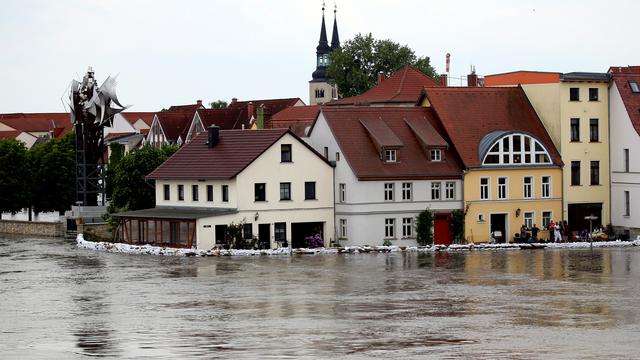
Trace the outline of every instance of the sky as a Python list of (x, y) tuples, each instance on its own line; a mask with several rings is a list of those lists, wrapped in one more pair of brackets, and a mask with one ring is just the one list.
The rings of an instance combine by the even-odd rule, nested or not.
[[(93, 67), (99, 84), (109, 75), (118, 75), (118, 96), (122, 103), (132, 105), (130, 111), (156, 111), (171, 105), (236, 98), (240, 100), (299, 97), (308, 104), (308, 83), (315, 68), (315, 53), (320, 31), (322, 0), (316, 0), (148, 1), (128, 0), (91, 1), (86, 0), (2, 0), (0, 7), (0, 113), (25, 112), (65, 112), (61, 99), (67, 97), (67, 87), (73, 78), (80, 79), (89, 65)], [(342, 43), (359, 33), (371, 33), (377, 39), (389, 39), (412, 48), (418, 56), (429, 56), (438, 73), (445, 72), (445, 53), (451, 53), (451, 77), (466, 76), (472, 64), (480, 75), (525, 69), (530, 70), (566, 72), (577, 71), (604, 72), (612, 65), (640, 65), (637, 16), (640, 12), (640, 1), (544, 0), (433, 1), (429, 0), (336, 0), (340, 38)], [(326, 21), (330, 40), (334, 1), (327, 1)]]

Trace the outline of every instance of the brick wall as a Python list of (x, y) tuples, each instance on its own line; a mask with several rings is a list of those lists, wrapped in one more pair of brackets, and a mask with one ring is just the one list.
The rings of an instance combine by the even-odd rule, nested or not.
[(61, 237), (65, 235), (65, 225), (61, 222), (46, 222), (6, 220), (0, 220), (0, 233), (28, 235), (34, 235), (50, 237)]

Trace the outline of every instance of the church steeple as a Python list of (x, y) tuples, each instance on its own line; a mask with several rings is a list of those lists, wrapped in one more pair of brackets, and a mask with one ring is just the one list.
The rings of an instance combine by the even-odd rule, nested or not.
[(334, 21), (332, 34), (331, 49), (334, 50), (340, 47), (339, 34), (338, 35), (337, 16), (337, 5), (334, 4)]
[(322, 21), (321, 28), (320, 37), (318, 45), (316, 49), (317, 59), (317, 66), (315, 71), (313, 72), (312, 77), (314, 81), (326, 81), (326, 68), (329, 62), (329, 54), (332, 50), (328, 43), (325, 22), (325, 18), (324, 14), (325, 8), (324, 2), (323, 1), (322, 12)]
[(324, 12), (325, 8), (323, 2), (322, 13), (322, 20), (320, 36), (319, 42), (317, 48), (316, 47), (318, 56), (319, 55), (324, 54), (328, 54), (331, 50), (331, 49), (328, 44), (328, 42), (325, 24), (325, 19)]
[(310, 104), (322, 104), (337, 98), (337, 87), (328, 80), (327, 68), (330, 61), (329, 57), (331, 52), (340, 47), (337, 27), (337, 23), (335, 17), (336, 11), (334, 8), (334, 23), (331, 46), (328, 42), (324, 15), (325, 9), (325, 4), (323, 1), (322, 10), (322, 19), (320, 37), (316, 51), (317, 62), (315, 70), (312, 75), (312, 80), (309, 81)]

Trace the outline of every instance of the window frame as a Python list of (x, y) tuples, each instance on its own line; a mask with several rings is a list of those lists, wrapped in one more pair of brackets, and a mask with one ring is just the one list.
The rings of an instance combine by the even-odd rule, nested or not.
[[(497, 179), (497, 199), (500, 200), (505, 200), (509, 198), (508, 193), (509, 195), (509, 178), (505, 176), (499, 176)], [(504, 184), (500, 184), (501, 180), (504, 180)], [(504, 194), (501, 194), (501, 190), (503, 190)]]
[(570, 94), (569, 95), (569, 101), (575, 101), (579, 102), (580, 100), (580, 88), (578, 87), (570, 87), (569, 90)]
[(624, 212), (623, 216), (628, 217), (630, 217), (631, 210), (630, 205), (631, 207), (630, 196), (630, 191), (626, 190), (623, 192)]
[(221, 185), (221, 192), (222, 202), (228, 202), (229, 200), (229, 186), (227, 185)]
[[(434, 182), (431, 182), (431, 200), (442, 200), (442, 186), (441, 182), (436, 181), (432, 181)], [(437, 197), (435, 196), (433, 195), (437, 195)]]
[(571, 168), (570, 181), (570, 185), (573, 186), (581, 186), (581, 161), (579, 160), (572, 160), (570, 164)]
[[(589, 136), (590, 142), (599, 142), (599, 119), (595, 118), (591, 118), (589, 124)], [(594, 131), (595, 128), (595, 133)]]
[[(541, 177), (541, 198), (551, 198), (551, 176), (547, 175), (545, 175)], [(545, 182), (545, 178), (549, 179), (547, 180), (549, 181)]]
[[(480, 177), (479, 181), (480, 189), (480, 200), (490, 200), (491, 194), (490, 190), (490, 186), (491, 180), (490, 182), (490, 177)], [(486, 184), (482, 184), (483, 180), (486, 180)]]
[(289, 163), (293, 162), (292, 159), (292, 144), (281, 144), (281, 163)]
[(199, 200), (199, 185), (197, 184), (192, 184), (191, 188), (192, 196), (192, 201), (194, 202), (198, 202)]
[(580, 137), (580, 118), (571, 118), (570, 121), (570, 142), (581, 142)]
[(403, 182), (402, 185), (402, 200), (405, 201), (413, 201), (412, 192), (413, 186), (412, 188), (413, 183), (409, 182)]
[(590, 161), (590, 185), (594, 186), (599, 185), (601, 185), (600, 180), (600, 161), (595, 160), (591, 160), (593, 161)]
[(347, 239), (347, 219), (341, 218), (340, 220), (339, 218), (339, 223), (340, 239)]
[(413, 218), (411, 217), (404, 217), (406, 218), (402, 218), (402, 237), (405, 238), (412, 238), (413, 236)]
[(274, 225), (274, 240), (277, 242), (282, 242), (286, 241), (287, 235), (287, 229), (286, 222), (275, 222)]
[[(528, 199), (532, 199), (535, 197), (534, 190), (534, 177), (532, 176), (525, 176), (523, 179), (523, 198)], [(531, 182), (527, 183), (527, 181), (528, 180)]]
[(624, 172), (626, 173), (630, 172), (629, 152), (629, 148), (624, 148), (623, 151), (623, 158)]
[(387, 202), (391, 202), (395, 201), (394, 197), (395, 189), (395, 184), (393, 183), (384, 183), (384, 201)]
[[(546, 210), (541, 212), (542, 219), (542, 230), (547, 230), (551, 221), (553, 216), (553, 212), (551, 211)], [(547, 219), (544, 214), (548, 214), (549, 215)]]
[[(599, 89), (597, 88), (589, 88), (589, 101), (599, 101)], [(595, 93), (595, 97), (594, 95)]]
[[(266, 202), (266, 183), (254, 183), (254, 202)], [(260, 191), (260, 189), (261, 184), (262, 185), (262, 189)]]
[[(552, 163), (550, 154), (541, 141), (530, 135), (523, 133), (510, 133), (499, 138), (492, 143), (482, 160), (482, 165), (495, 166), (502, 166), (507, 165), (511, 166), (532, 165), (547, 165)], [(540, 156), (544, 161), (537, 161)]]
[(207, 185), (206, 186), (207, 198), (207, 202), (213, 202), (214, 200), (214, 194), (213, 185), (209, 184)]
[(628, 81), (629, 87), (632, 93), (640, 93), (640, 84), (637, 82), (633, 80), (630, 80)]
[(170, 201), (170, 184), (163, 184), (163, 197), (165, 201)]
[(178, 201), (184, 201), (184, 186), (183, 184), (179, 184), (177, 190), (178, 188)]
[(243, 235), (243, 239), (247, 240), (251, 240), (253, 237), (253, 228), (252, 223), (246, 223), (242, 225), (244, 226), (243, 227), (242, 231)]
[[(305, 200), (317, 200), (316, 191), (316, 182), (314, 181), (306, 181), (304, 187), (305, 185)], [(310, 195), (310, 190), (309, 186), (312, 186), (312, 197), (308, 196)]]
[(395, 218), (385, 218), (385, 238), (388, 239), (394, 239), (395, 237)]
[[(279, 190), (280, 196), (280, 201), (288, 201), (292, 200), (291, 187), (291, 182), (280, 182), (280, 188), (279, 186), (280, 192)], [(266, 191), (266, 187), (265, 185), (265, 189)]]
[[(523, 220), (524, 224), (527, 229), (531, 229), (532, 228), (534, 223), (535, 223), (535, 212), (533, 211), (525, 211), (523, 215)], [(530, 216), (528, 219), (528, 215), (530, 215)]]
[(342, 203), (346, 202), (346, 183), (339, 183), (339, 202)]
[[(445, 199), (448, 200), (455, 200), (455, 189), (456, 185), (455, 181), (449, 181), (445, 182)], [(450, 193), (451, 191), (451, 195)]]
[(386, 149), (383, 151), (384, 157), (384, 162), (389, 163), (396, 163), (397, 161), (397, 151), (394, 149)]
[(440, 149), (431, 149), (430, 152), (430, 157), (432, 162), (441, 162), (442, 160), (442, 150)]

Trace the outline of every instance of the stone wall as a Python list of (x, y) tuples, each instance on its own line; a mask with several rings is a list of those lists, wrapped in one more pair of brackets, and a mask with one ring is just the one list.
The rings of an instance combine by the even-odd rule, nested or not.
[(65, 235), (65, 225), (61, 222), (46, 222), (7, 220), (0, 220), (0, 233), (27, 235), (33, 235), (49, 237), (61, 237)]
[(111, 229), (108, 223), (86, 223), (84, 224), (79, 224), (77, 230), (78, 233), (83, 233), (85, 240), (98, 241), (113, 241), (113, 237)]

